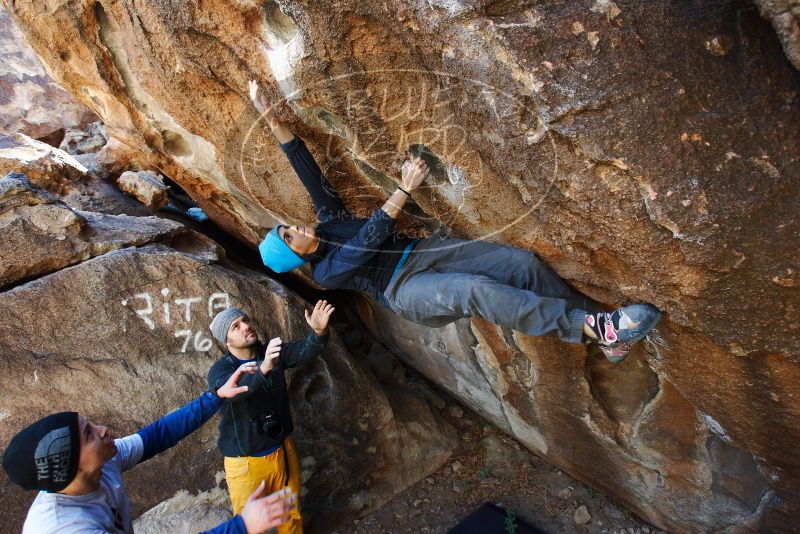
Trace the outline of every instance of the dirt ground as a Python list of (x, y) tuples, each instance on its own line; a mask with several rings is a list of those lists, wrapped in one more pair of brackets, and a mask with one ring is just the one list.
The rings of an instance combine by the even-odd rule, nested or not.
[(486, 501), (501, 505), (521, 520), (548, 533), (633, 534), (664, 534), (600, 492), (581, 483), (527, 451), (514, 440), (458, 405), (449, 404), (441, 414), (459, 430), (462, 446), (446, 465), (431, 476), (414, 485), (371, 514), (335, 530), (335, 534), (416, 533), (445, 533)]

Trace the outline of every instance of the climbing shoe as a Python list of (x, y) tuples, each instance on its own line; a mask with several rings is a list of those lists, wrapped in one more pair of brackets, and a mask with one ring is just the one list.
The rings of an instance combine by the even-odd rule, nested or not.
[(614, 363), (618, 363), (624, 360), (633, 344), (644, 339), (647, 335), (657, 324), (661, 316), (661, 312), (653, 306), (648, 304), (636, 304), (623, 307), (611, 312), (601, 312), (587, 315), (585, 322), (592, 331), (599, 346), (607, 358)]

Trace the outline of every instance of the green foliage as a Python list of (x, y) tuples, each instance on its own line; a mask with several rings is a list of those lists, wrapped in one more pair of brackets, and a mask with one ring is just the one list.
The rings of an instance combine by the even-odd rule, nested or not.
[(517, 529), (516, 520), (516, 515), (511, 509), (506, 509), (505, 522), (505, 530), (506, 534), (516, 534)]

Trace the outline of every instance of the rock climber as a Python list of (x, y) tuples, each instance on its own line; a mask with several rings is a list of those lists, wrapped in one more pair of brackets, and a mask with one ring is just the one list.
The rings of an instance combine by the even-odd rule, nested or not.
[[(215, 392), (206, 392), (191, 402), (133, 434), (116, 440), (105, 426), (92, 424), (86, 417), (74, 412), (61, 412), (50, 415), (28, 426), (12, 438), (3, 454), (3, 467), (11, 481), (26, 490), (39, 490), (24, 523), (22, 534), (90, 534), (94, 533), (133, 534), (131, 504), (123, 480), (122, 473), (173, 446), (204, 424), (220, 407), (223, 399), (246, 393), (249, 386), (236, 384), (242, 376), (257, 372), (254, 364), (241, 365)], [(251, 493), (240, 514), (210, 530), (207, 534), (256, 534), (286, 522), (297, 495), (287, 488), (262, 498), (263, 483)]]
[(288, 226), (278, 225), (269, 232), (259, 246), (262, 262), (273, 271), (284, 273), (310, 262), (313, 279), (323, 287), (364, 291), (393, 312), (413, 322), (438, 328), (461, 318), (475, 316), (529, 335), (538, 336), (553, 333), (568, 343), (597, 343), (608, 359), (616, 363), (625, 358), (632, 344), (642, 340), (660, 319), (661, 312), (650, 304), (634, 304), (609, 312), (603, 311), (597, 303), (576, 292), (538, 257), (529, 251), (485, 242), (433, 237), (414, 239), (393, 231), (395, 220), (414, 191), (427, 176), (429, 169), (420, 157), (408, 159), (402, 166), (400, 183), (385, 203), (367, 219), (354, 218), (347, 210), (338, 194), (326, 179), (302, 140), (283, 125), (255, 82), (250, 81), (250, 97), (257, 111), (263, 116), (311, 198), (317, 213), (319, 223)]
[[(240, 365), (250, 363), (257, 366), (257, 372), (243, 379), (242, 384), (248, 386), (248, 390), (225, 400), (219, 427), (218, 447), (224, 458), (224, 467), (234, 515), (238, 514), (247, 504), (249, 495), (261, 484), (266, 484), (266, 491), (273, 491), (288, 486), (298, 496), (300, 491), (300, 474), (299, 461), (291, 435), (293, 428), (284, 370), (306, 363), (321, 353), (328, 340), (328, 322), (335, 308), (325, 300), (319, 300), (311, 312), (305, 310), (305, 318), (311, 330), (304, 340), (283, 344), (279, 337), (271, 339), (265, 348), (259, 340), (258, 335), (249, 317), (240, 309), (230, 308), (217, 314), (210, 325), (213, 337), (225, 348), (226, 354), (212, 366), (208, 374), (209, 385), (213, 388), (227, 381)], [(302, 521), (298, 502), (291, 510), (289, 520), (277, 528), (280, 534), (298, 534), (302, 532)]]

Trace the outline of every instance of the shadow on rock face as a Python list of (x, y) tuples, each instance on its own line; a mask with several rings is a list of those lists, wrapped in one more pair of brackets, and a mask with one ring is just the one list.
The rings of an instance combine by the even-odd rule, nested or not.
[(726, 510), (732, 516), (748, 515), (757, 509), (762, 500), (769, 497), (770, 489), (758, 468), (758, 464), (754, 456), (747, 451), (741, 449), (713, 434), (708, 437), (705, 445), (711, 462), (713, 479), (711, 487), (715, 509), (723, 515)]
[(632, 422), (639, 416), (650, 401), (654, 399), (659, 390), (658, 376), (649, 366), (644, 356), (644, 349), (639, 345), (634, 346), (629, 355), (622, 363), (614, 364), (607, 360), (597, 346), (592, 344), (586, 362), (586, 375), (592, 395), (604, 409), (609, 418), (616, 422)]

